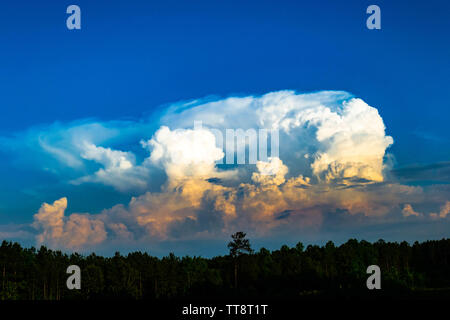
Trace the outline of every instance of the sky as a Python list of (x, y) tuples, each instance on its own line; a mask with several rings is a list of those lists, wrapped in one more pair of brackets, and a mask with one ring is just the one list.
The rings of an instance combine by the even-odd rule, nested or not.
[[(43, 244), (63, 250), (109, 254), (115, 251), (145, 250), (156, 255), (172, 253), (209, 256), (226, 253), (226, 242), (233, 231), (245, 231), (256, 248), (263, 246), (274, 249), (282, 244), (342, 242), (350, 238), (420, 241), (450, 236), (450, 135), (448, 130), (450, 91), (450, 4), (446, 1), (243, 1), (16, 1), (4, 1), (0, 6), (0, 238), (36, 246)], [(212, 135), (213, 130), (239, 129), (279, 129), (279, 155), (251, 165), (217, 165), (225, 154)], [(66, 8), (73, 3), (81, 8), (81, 30), (68, 30)], [(366, 8), (373, 3), (381, 8), (381, 30), (368, 30)], [(194, 121), (202, 121), (202, 129), (194, 128)]]

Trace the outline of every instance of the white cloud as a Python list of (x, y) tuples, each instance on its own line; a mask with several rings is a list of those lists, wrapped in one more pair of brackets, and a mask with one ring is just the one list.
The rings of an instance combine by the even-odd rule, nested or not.
[[(433, 212), (429, 213), (429, 217), (434, 220), (439, 219), (445, 219), (450, 213), (450, 201), (446, 201), (444, 205), (441, 206), (439, 213), (437, 213)], [(402, 212), (405, 217), (410, 216), (424, 216), (424, 214), (419, 212), (415, 211), (410, 204), (405, 204), (404, 208), (403, 208)]]
[(135, 156), (133, 153), (114, 150), (110, 148), (98, 147), (91, 143), (84, 142), (82, 147), (81, 156), (83, 159), (92, 160), (104, 166), (94, 173), (94, 174), (75, 179), (71, 182), (76, 185), (86, 182), (97, 182), (112, 186), (121, 191), (127, 191), (131, 189), (139, 189), (143, 190), (147, 187), (149, 176), (149, 172), (147, 168), (140, 166), (136, 166)]
[(147, 142), (142, 142), (143, 146), (148, 147), (151, 151), (150, 162), (163, 167), (171, 183), (180, 180), (195, 178), (226, 177), (223, 173), (218, 172), (215, 165), (216, 161), (224, 158), (224, 152), (216, 146), (215, 136), (211, 132), (206, 129), (184, 129), (170, 130), (168, 127), (164, 126), (157, 131), (152, 139)]
[(422, 214), (418, 212), (414, 211), (414, 210), (410, 204), (405, 204), (402, 210), (402, 214), (406, 217), (412, 216), (416, 216), (417, 217), (422, 216)]
[(325, 178), (328, 180), (336, 178), (361, 178), (373, 181), (383, 181), (383, 159), (387, 147), (393, 143), (393, 139), (385, 134), (385, 128), (383, 122), (376, 109), (369, 106), (360, 99), (353, 99), (343, 103), (342, 108), (339, 112), (327, 112), (318, 117), (306, 118), (311, 123), (317, 125), (317, 139), (321, 144), (320, 150), (315, 156), (315, 160), (312, 164), (313, 172), (319, 175), (325, 172)]
[[(380, 219), (394, 212), (402, 212), (404, 216), (420, 216), (409, 203), (423, 201), (423, 188), (383, 181), (384, 157), (393, 139), (386, 135), (383, 120), (376, 109), (344, 92), (327, 91), (308, 94), (298, 94), (292, 91), (279, 91), (260, 96), (236, 97), (206, 102), (199, 101), (172, 106), (160, 120), (156, 130), (148, 131), (149, 126), (131, 122), (118, 125), (86, 124), (59, 129), (49, 134), (41, 134), (45, 143), (40, 145), (46, 153), (77, 170), (77, 178), (69, 180), (76, 184), (87, 182), (112, 186), (121, 191), (139, 190), (141, 194), (132, 198), (128, 205), (119, 204), (98, 214), (74, 214), (64, 217), (67, 201), (65, 197), (50, 204), (44, 204), (34, 218), (34, 225), (39, 231), (38, 242), (70, 248), (97, 245), (109, 239), (122, 239), (128, 241), (159, 240), (228, 234), (239, 229), (251, 230), (256, 233), (264, 234), (280, 228), (318, 228), (329, 212), (342, 211), (348, 214)], [(239, 129), (280, 129), (280, 152), (278, 157), (269, 157), (267, 161), (258, 161), (256, 166), (247, 165), (236, 168), (225, 165), (218, 168), (216, 161), (225, 157), (211, 129)], [(450, 210), (450, 201), (436, 214), (430, 217), (447, 217)], [(154, 172), (161, 172), (167, 177), (167, 181), (154, 180)], [(202, 121), (202, 128), (194, 128), (194, 121)], [(150, 185), (157, 182), (158, 189), (150, 191)], [(127, 143), (112, 143), (118, 139)], [(127, 138), (120, 139), (122, 131)]]
[(297, 163), (304, 161), (316, 177), (327, 180), (356, 178), (374, 181), (383, 181), (383, 158), (387, 148), (394, 142), (390, 136), (386, 136), (383, 121), (377, 110), (360, 99), (353, 98), (346, 92), (325, 91), (311, 94), (297, 94), (292, 91), (280, 91), (266, 94), (260, 97), (229, 98), (188, 107), (184, 105), (175, 106), (162, 118), (162, 122), (174, 128), (192, 126), (195, 121), (202, 121), (203, 126), (222, 130), (241, 128), (245, 130), (251, 128), (280, 129), (280, 158), (288, 165), (292, 175), (308, 173), (305, 167), (298, 167)]
[[(221, 159), (223, 154), (209, 129), (280, 129), (280, 158), (288, 168), (291, 176), (301, 175), (326, 181), (360, 179), (375, 181), (383, 181), (383, 158), (387, 148), (394, 140), (386, 135), (382, 119), (375, 108), (369, 106), (363, 100), (352, 98), (349, 93), (338, 91), (325, 91), (307, 94), (298, 94), (292, 91), (277, 91), (260, 96), (234, 97), (205, 102), (197, 101), (174, 105), (158, 120), (163, 126), (154, 132), (152, 121), (104, 122), (90, 121), (76, 122), (66, 125), (56, 124), (31, 130), (19, 139), (24, 140), (37, 159), (46, 154), (59, 161), (61, 165), (71, 168), (68, 181), (75, 183), (92, 182), (110, 185), (123, 192), (135, 190), (145, 191), (152, 179), (150, 171), (157, 164), (170, 176), (179, 179), (184, 176), (220, 174), (213, 165), (212, 159)], [(140, 155), (135, 154), (140, 139), (151, 151), (150, 159), (143, 149)], [(91, 161), (97, 162), (103, 167), (92, 172)], [(11, 147), (15, 144), (13, 140), (2, 139), (2, 144)], [(202, 121), (203, 129), (192, 129), (195, 121)], [(118, 142), (122, 142), (119, 150), (113, 145)], [(51, 164), (52, 173), (58, 167)], [(135, 162), (139, 155), (141, 163)]]
[(278, 186), (285, 182), (285, 176), (288, 172), (288, 169), (279, 158), (275, 157), (269, 157), (268, 162), (258, 161), (256, 165), (258, 172), (254, 172), (252, 176), (252, 180), (257, 183), (264, 185), (268, 185), (272, 184)]
[(440, 219), (438, 218), (445, 219), (450, 213), (450, 201), (446, 201), (446, 202), (441, 208), (440, 212), (438, 213), (431, 213), (430, 216), (434, 219)]
[(72, 249), (78, 249), (88, 245), (93, 246), (102, 242), (106, 239), (107, 234), (104, 228), (104, 223), (97, 219), (93, 219), (89, 214), (71, 214), (66, 220), (64, 213), (67, 207), (67, 198), (64, 197), (51, 204), (44, 203), (39, 210), (34, 216), (34, 221), (33, 226), (40, 232), (36, 239), (38, 244), (47, 244), (53, 247), (60, 247)]

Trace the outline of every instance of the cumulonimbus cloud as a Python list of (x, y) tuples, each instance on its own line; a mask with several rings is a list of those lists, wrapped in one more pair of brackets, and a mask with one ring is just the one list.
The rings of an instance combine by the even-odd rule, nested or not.
[[(423, 197), (423, 188), (385, 181), (384, 177), (386, 149), (394, 142), (386, 133), (384, 123), (377, 109), (345, 92), (334, 91), (300, 94), (290, 91), (279, 91), (260, 96), (236, 97), (206, 101), (173, 104), (159, 120), (153, 134), (134, 135), (136, 145), (141, 145), (142, 159), (130, 151), (108, 145), (108, 139), (94, 141), (94, 135), (82, 135), (75, 140), (76, 144), (64, 149), (58, 141), (52, 140), (54, 145), (46, 144), (45, 151), (63, 161), (67, 158), (74, 165), (90, 160), (101, 166), (95, 171), (70, 181), (79, 186), (84, 183), (100, 183), (112, 186), (122, 192), (135, 188), (141, 190), (140, 195), (134, 196), (127, 205), (119, 204), (98, 214), (74, 214), (64, 217), (67, 201), (65, 197), (50, 204), (44, 204), (34, 218), (34, 225), (39, 231), (38, 242), (69, 248), (93, 246), (109, 239), (122, 239), (126, 241), (154, 241), (211, 237), (232, 232), (240, 228), (262, 235), (285, 228), (296, 229), (318, 227), (323, 223), (325, 214), (339, 210), (349, 215), (361, 214), (368, 217), (382, 218), (395, 211), (402, 212), (404, 216), (418, 215), (407, 202)], [(243, 129), (279, 130), (279, 155), (270, 157), (253, 165), (235, 166), (217, 166), (216, 161), (224, 157), (224, 151), (212, 130)], [(147, 190), (154, 181), (152, 173), (159, 169), (166, 175), (166, 181), (159, 182), (159, 192)], [(194, 128), (194, 121), (202, 121), (202, 128)], [(439, 216), (444, 218), (448, 212), (443, 209)], [(67, 140), (67, 134), (60, 134)]]

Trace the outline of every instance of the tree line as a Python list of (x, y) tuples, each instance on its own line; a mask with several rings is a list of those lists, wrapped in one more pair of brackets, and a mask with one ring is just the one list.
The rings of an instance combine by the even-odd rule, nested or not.
[[(423, 293), (450, 294), (450, 239), (410, 243), (386, 242), (382, 240), (373, 243), (351, 239), (339, 246), (330, 241), (323, 246), (313, 245), (304, 246), (300, 241), (294, 248), (283, 245), (280, 249), (272, 251), (262, 248), (256, 252), (252, 250), (249, 240), (245, 238), (245, 233), (237, 232), (228, 245), (230, 254), (211, 258), (183, 256), (179, 258), (172, 253), (159, 259), (144, 252), (134, 252), (123, 256), (117, 251), (113, 257), (102, 257), (93, 253), (89, 255), (69, 254), (42, 246), (38, 248), (23, 248), (20, 244), (3, 241), (0, 248), (0, 300), (136, 299), (157, 300), (178, 299), (198, 297), (217, 298), (232, 297), (303, 298), (368, 294), (366, 269), (370, 265), (378, 265), (381, 269), (383, 294), (408, 295)], [(67, 277), (66, 270), (69, 265), (78, 265), (81, 270), (81, 290), (69, 290), (66, 285)]]

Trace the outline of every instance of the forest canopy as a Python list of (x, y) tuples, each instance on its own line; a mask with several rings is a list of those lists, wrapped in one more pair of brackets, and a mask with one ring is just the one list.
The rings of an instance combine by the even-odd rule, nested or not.
[[(406, 242), (386, 242), (382, 240), (373, 243), (351, 239), (339, 246), (330, 241), (323, 246), (313, 245), (305, 246), (300, 241), (294, 248), (283, 245), (280, 249), (272, 251), (262, 248), (255, 253), (242, 233), (229, 244), (230, 254), (211, 258), (169, 255), (161, 258), (152, 256), (145, 252), (133, 252), (122, 256), (118, 251), (113, 257), (102, 257), (93, 253), (89, 255), (69, 254), (49, 249), (45, 246), (26, 248), (17, 243), (3, 241), (0, 247), (0, 299), (5, 300), (137, 299), (156, 300), (179, 299), (197, 297), (219, 298), (230, 297), (248, 297), (291, 298), (358, 295), (370, 291), (366, 288), (367, 266), (376, 264), (381, 268), (382, 293), (396, 295), (400, 293), (404, 295), (423, 293), (448, 294), (450, 285), (450, 239), (410, 244)], [(81, 290), (70, 290), (65, 286), (68, 275), (66, 270), (69, 265), (78, 265), (81, 270)]]

